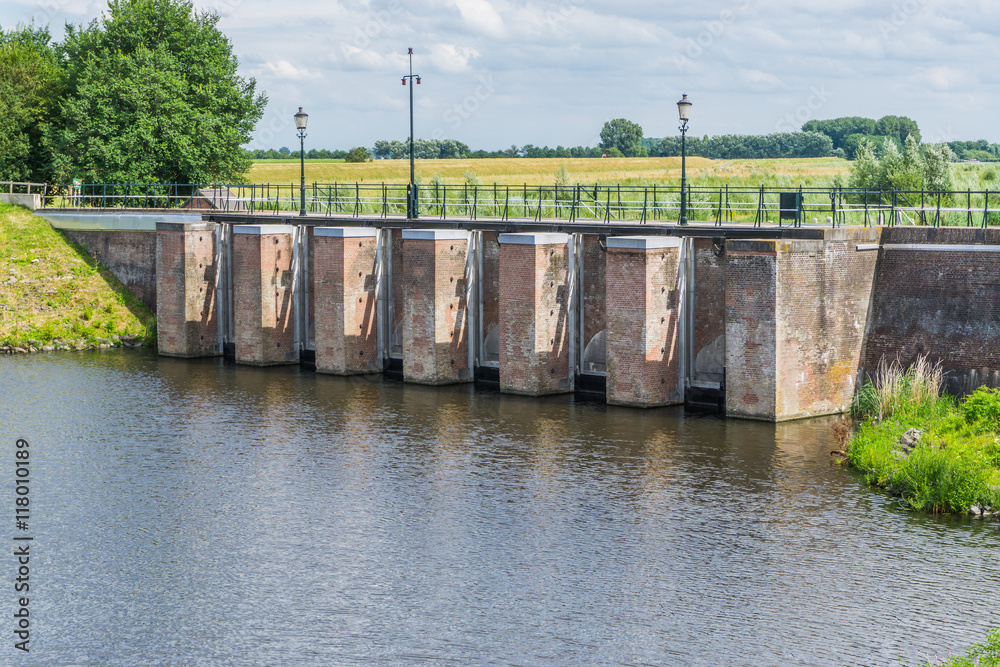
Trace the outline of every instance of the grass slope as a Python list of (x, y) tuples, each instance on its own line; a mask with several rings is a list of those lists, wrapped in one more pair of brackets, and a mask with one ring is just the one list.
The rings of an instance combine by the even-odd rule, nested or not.
[(113, 276), (82, 249), (55, 230), (45, 221), (21, 207), (0, 204), (0, 257), (6, 261), (0, 279), (0, 345), (27, 348), (30, 342), (34, 346), (76, 347), (102, 344), (120, 344), (116, 337), (135, 338), (147, 345), (155, 344), (155, 316)]

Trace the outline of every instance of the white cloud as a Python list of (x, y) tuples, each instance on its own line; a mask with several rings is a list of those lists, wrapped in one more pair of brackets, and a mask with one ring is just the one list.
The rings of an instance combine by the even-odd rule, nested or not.
[(501, 16), (487, 0), (453, 0), (465, 23), (476, 32), (494, 38), (503, 38), (505, 34), (504, 22)]
[(258, 76), (262, 78), (269, 77), (276, 79), (292, 81), (307, 81), (321, 79), (323, 78), (323, 73), (312, 71), (306, 68), (299, 68), (284, 60), (280, 60), (276, 63), (266, 62), (256, 70)]

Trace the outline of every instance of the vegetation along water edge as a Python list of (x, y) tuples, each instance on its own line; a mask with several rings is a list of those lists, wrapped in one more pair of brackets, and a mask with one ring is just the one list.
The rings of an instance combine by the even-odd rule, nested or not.
[(154, 315), (104, 267), (97, 262), (82, 248), (22, 207), (0, 204), (0, 256), (7, 260), (7, 274), (0, 277), (0, 353), (10, 354), (73, 349), (103, 349), (119, 347), (148, 347), (156, 345), (156, 321)]
[(847, 427), (841, 425), (839, 434), (846, 446), (840, 453), (850, 466), (860, 471), (869, 484), (882, 488), (899, 499), (901, 506), (924, 512), (962, 514), (995, 519), (1000, 518), (1000, 389), (981, 387), (963, 399), (941, 394), (943, 375), (941, 367), (921, 356), (914, 365), (904, 370), (898, 362), (883, 362), (857, 394), (853, 408), (856, 426), (849, 443)]

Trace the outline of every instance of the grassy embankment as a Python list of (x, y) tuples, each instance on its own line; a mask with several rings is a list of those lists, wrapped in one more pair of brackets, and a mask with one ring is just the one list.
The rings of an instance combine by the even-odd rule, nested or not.
[[(895, 363), (881, 365), (873, 382), (867, 382), (856, 398), (855, 411), (859, 424), (846, 450), (848, 463), (863, 473), (867, 482), (900, 497), (903, 504), (916, 510), (937, 513), (1000, 513), (1000, 390), (981, 388), (962, 401), (941, 394), (942, 370), (921, 360), (905, 372)], [(913, 443), (915, 432), (910, 429), (919, 429), (918, 441)]]
[(45, 221), (21, 207), (0, 204), (0, 256), (6, 260), (6, 269), (0, 277), (0, 347), (10, 351), (48, 348), (65, 349), (141, 344), (155, 346), (156, 334), (155, 316), (113, 276), (82, 249), (55, 230)]

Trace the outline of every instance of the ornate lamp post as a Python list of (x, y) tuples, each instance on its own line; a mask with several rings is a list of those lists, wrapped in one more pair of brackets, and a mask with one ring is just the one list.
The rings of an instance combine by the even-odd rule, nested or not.
[(415, 182), (414, 161), (414, 126), (413, 103), (413, 80), (417, 84), (421, 84), (421, 76), (413, 74), (412, 61), (413, 49), (408, 47), (409, 63), (409, 74), (402, 77), (402, 85), (407, 85), (407, 79), (411, 79), (411, 84), (409, 92), (410, 118), (410, 135), (409, 146), (410, 168), (410, 180), (407, 193), (407, 219), (417, 219), (419, 214), (418, 207), (418, 199), (417, 186)]
[(305, 191), (304, 162), (304, 138), (307, 136), (305, 131), (307, 124), (308, 114), (304, 113), (301, 106), (298, 111), (294, 116), (296, 126), (300, 140), (300, 164), (301, 170), (300, 193), (300, 216), (306, 216)]
[(685, 139), (692, 103), (687, 100), (687, 94), (683, 94), (682, 99), (677, 104), (680, 122), (681, 124), (679, 128), (682, 135), (682, 167), (681, 190), (681, 207), (679, 225), (684, 226), (688, 225), (687, 212), (686, 171), (686, 150)]

